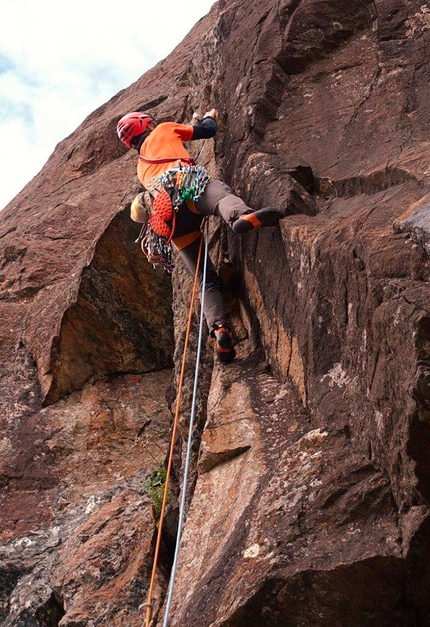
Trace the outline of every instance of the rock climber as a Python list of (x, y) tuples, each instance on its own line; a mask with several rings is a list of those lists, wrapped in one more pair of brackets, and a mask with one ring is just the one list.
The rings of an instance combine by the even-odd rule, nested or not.
[[(150, 261), (156, 262), (161, 260), (165, 270), (170, 272), (173, 266), (165, 248), (166, 240), (172, 241), (189, 271), (195, 275), (202, 234), (200, 228), (204, 217), (211, 215), (220, 216), (236, 234), (242, 234), (262, 227), (275, 226), (284, 215), (280, 210), (270, 207), (255, 210), (249, 207), (222, 181), (209, 178), (205, 169), (195, 164), (184, 146), (184, 142), (212, 138), (217, 132), (217, 111), (212, 109), (193, 125), (165, 122), (157, 124), (153, 117), (141, 112), (131, 112), (122, 117), (117, 124), (117, 135), (127, 148), (133, 148), (140, 154), (137, 169), (138, 178), (146, 191), (135, 198), (131, 207), (131, 217), (144, 225), (143, 231), (155, 212), (156, 207), (166, 208), (166, 199), (171, 211), (172, 204), (176, 210), (170, 214), (174, 219), (174, 227), (170, 219), (164, 225), (168, 231), (158, 230), (162, 238), (153, 233), (158, 243), (148, 241), (148, 231), (142, 242), (142, 248)], [(207, 264), (204, 309), (205, 317), (211, 336), (215, 338), (218, 360), (224, 363), (230, 363), (235, 356), (230, 327), (221, 290), (221, 282), (212, 262), (208, 259)], [(199, 278), (201, 284), (203, 271), (200, 267)]]

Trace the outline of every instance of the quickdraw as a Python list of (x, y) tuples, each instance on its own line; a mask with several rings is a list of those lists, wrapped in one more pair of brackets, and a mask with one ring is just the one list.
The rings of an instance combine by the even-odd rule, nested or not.
[(170, 196), (173, 206), (177, 211), (182, 203), (192, 200), (196, 202), (203, 193), (210, 179), (209, 175), (205, 168), (199, 165), (191, 165), (175, 170), (167, 170), (161, 177), (161, 183)]
[(171, 275), (174, 269), (173, 256), (173, 252), (171, 244), (167, 244), (164, 238), (158, 235), (151, 227), (149, 222), (146, 222), (143, 226), (141, 232), (137, 241), (140, 241), (142, 251), (154, 268), (161, 268), (169, 275)]

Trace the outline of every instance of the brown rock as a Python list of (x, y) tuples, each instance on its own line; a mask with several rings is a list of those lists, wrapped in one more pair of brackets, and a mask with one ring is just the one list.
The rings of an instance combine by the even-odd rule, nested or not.
[[(208, 625), (284, 624), (292, 613), (308, 625), (319, 616), (320, 624), (341, 623), (345, 615), (362, 616), (368, 611), (367, 625), (379, 620), (388, 625), (384, 615), (396, 615), (395, 591), (399, 592), (401, 577), (399, 534), (388, 482), (364, 459), (352, 454), (344, 434), (310, 428), (309, 420), (290, 383), (281, 385), (269, 375), (254, 376), (254, 369), (244, 363), (229, 368), (230, 391), (242, 386), (243, 394), (218, 398), (211, 403), (207, 429), (210, 434), (227, 429), (222, 404), (230, 397), (230, 416), (234, 416), (238, 440), (244, 442), (244, 432), (252, 443), (248, 451), (232, 460), (226, 456), (223, 462), (199, 477), (188, 517), (180, 557), (180, 576), (176, 588), (176, 602), (172, 609), (171, 625), (191, 624), (199, 620)], [(215, 440), (204, 435), (207, 450), (218, 456), (222, 437)], [(344, 603), (326, 604), (319, 596), (328, 594), (344, 599)], [(384, 562), (392, 575), (382, 582), (381, 569)], [(252, 398), (252, 412), (242, 406), (247, 396)], [(337, 543), (342, 528), (342, 544)], [(342, 588), (336, 591), (341, 576)], [(232, 450), (227, 442), (226, 453)]]
[(152, 507), (146, 486), (154, 469), (164, 461), (171, 415), (162, 399), (170, 374), (169, 370), (143, 375), (129, 375), (99, 382), (27, 417), (27, 431), (18, 423), (14, 429), (10, 427), (3, 441), (9, 454), (2, 471), (0, 559), (2, 566), (2, 612), (7, 624), (37, 624), (36, 619), (55, 615), (62, 625), (82, 625), (101, 620), (114, 625), (140, 625), (142, 621), (142, 595), (148, 584), (154, 526)]
[[(217, 140), (193, 147), (195, 157), (232, 186), (253, 207), (277, 204), (286, 216), (279, 227), (237, 237), (214, 219), (210, 227), (210, 251), (226, 279), (226, 301), (231, 311), (238, 356), (231, 366), (213, 366), (211, 339), (203, 352), (186, 520), (170, 625), (228, 626), (430, 626), (429, 569), (430, 436), (429, 153), (428, 62), (429, 10), (418, 0), (339, 1), (330, 0), (243, 2), (220, 0), (173, 54), (85, 120), (76, 132), (60, 144), (42, 171), (0, 215), (1, 407), (1, 618), (6, 625), (140, 625), (150, 571), (154, 520), (144, 484), (166, 453), (170, 416), (162, 400), (167, 386), (170, 405), (175, 401), (191, 282), (180, 262), (173, 276), (173, 324), (169, 280), (151, 269), (132, 243), (138, 231), (128, 219), (127, 207), (139, 187), (135, 175), (135, 155), (123, 151), (115, 136), (115, 123), (127, 110), (149, 110), (160, 121), (173, 118), (183, 122), (214, 105), (221, 111)], [(173, 498), (169, 511), (155, 599), (157, 625), (169, 570), (184, 448), (179, 441), (174, 457)], [(180, 431), (186, 438), (193, 376), (192, 357), (187, 366)], [(190, 352), (196, 348), (197, 303)]]

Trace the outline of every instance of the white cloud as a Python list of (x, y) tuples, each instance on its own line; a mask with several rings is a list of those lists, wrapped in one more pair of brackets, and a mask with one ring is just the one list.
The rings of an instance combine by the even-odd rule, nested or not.
[(0, 27), (0, 145), (2, 153), (2, 170), (0, 190), (0, 209), (6, 205), (42, 167), (58, 142), (75, 130), (85, 117), (123, 88), (127, 87), (157, 62), (169, 54), (201, 17), (207, 13), (215, 0), (183, 0), (179, 3), (172, 0), (160, 0), (151, 4), (144, 0), (112, 3), (105, 0), (75, 0), (66, 4), (53, 0), (3, 0)]

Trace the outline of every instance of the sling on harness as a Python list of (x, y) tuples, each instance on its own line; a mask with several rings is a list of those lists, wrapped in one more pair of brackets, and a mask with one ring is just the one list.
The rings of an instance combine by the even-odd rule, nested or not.
[(139, 154), (139, 159), (146, 163), (151, 164), (169, 163), (177, 161), (186, 163), (190, 165), (195, 165), (195, 161), (191, 158), (183, 157), (177, 158), (175, 157), (169, 158), (151, 159), (143, 156)]

